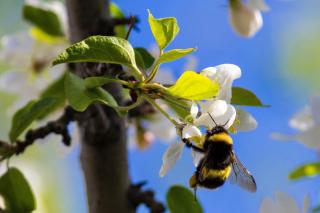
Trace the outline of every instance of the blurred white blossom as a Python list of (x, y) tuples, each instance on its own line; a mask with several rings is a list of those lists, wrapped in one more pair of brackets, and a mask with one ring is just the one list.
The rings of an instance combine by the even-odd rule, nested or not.
[(276, 192), (275, 194), (275, 198), (273, 199), (269, 198), (265, 198), (262, 202), (260, 208), (260, 213), (307, 213), (309, 209), (310, 203), (309, 197), (305, 195), (303, 207), (301, 210), (298, 206), (294, 199), (287, 194), (282, 192)]
[(246, 3), (243, 2), (243, 0), (229, 0), (229, 20), (231, 25), (235, 32), (236, 32), (240, 35), (246, 37), (251, 37), (255, 35), (261, 28), (263, 25), (263, 21), (261, 13), (261, 11), (266, 11), (270, 10), (266, 3), (262, 0), (250, 0)]
[(319, 142), (320, 134), (320, 97), (310, 97), (310, 103), (298, 112), (290, 119), (289, 124), (290, 126), (298, 131), (298, 133), (290, 135), (279, 133), (273, 133), (271, 136), (273, 139), (283, 141), (297, 141), (310, 148), (314, 148), (316, 149), (320, 147), (320, 140)]

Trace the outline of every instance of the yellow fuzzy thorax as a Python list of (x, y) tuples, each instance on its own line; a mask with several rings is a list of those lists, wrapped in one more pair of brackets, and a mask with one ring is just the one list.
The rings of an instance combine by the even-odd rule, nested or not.
[(233, 144), (233, 140), (232, 139), (229, 135), (230, 134), (226, 133), (222, 132), (222, 133), (215, 134), (209, 137), (209, 140), (213, 142), (218, 141), (222, 141), (224, 142), (232, 145)]
[(226, 180), (229, 176), (231, 172), (231, 166), (229, 166), (224, 169), (218, 169), (220, 170), (213, 169), (209, 169), (205, 167), (201, 170), (201, 172), (204, 177), (211, 178), (219, 178), (223, 180)]

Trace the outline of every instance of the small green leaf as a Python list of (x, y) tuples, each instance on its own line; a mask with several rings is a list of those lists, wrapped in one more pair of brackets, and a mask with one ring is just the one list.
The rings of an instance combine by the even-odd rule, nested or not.
[(36, 204), (32, 190), (30, 186), (25, 178), (21, 172), (16, 168), (10, 168), (0, 179), (0, 193), (3, 198), (5, 202), (6, 212), (13, 213), (31, 213), (36, 208)]
[(320, 205), (317, 206), (312, 209), (312, 212), (314, 213), (316, 213), (320, 212)]
[(289, 174), (289, 179), (294, 180), (300, 179), (306, 177), (311, 177), (320, 174), (320, 163), (318, 162), (316, 163), (312, 163), (304, 165), (300, 167), (299, 167), (293, 171)]
[(84, 80), (85, 86), (87, 89), (91, 89), (102, 86), (103, 85), (108, 83), (117, 82), (118, 79), (113, 78), (109, 76), (101, 76), (97, 77), (89, 77), (85, 79)]
[(134, 48), (136, 60), (138, 67), (143, 68), (141, 69), (146, 69), (150, 68), (153, 64), (155, 59), (154, 58), (145, 48)]
[(191, 104), (184, 100), (172, 100), (164, 98), (163, 101), (178, 115), (180, 119), (185, 119), (189, 114), (190, 116), (190, 110), (191, 106), (190, 106)]
[(256, 95), (252, 92), (246, 89), (239, 87), (233, 87), (232, 90), (232, 97), (231, 104), (237, 105), (250, 106), (266, 106), (268, 105), (264, 105)]
[(136, 69), (135, 55), (132, 47), (128, 41), (124, 39), (116, 37), (110, 36), (92, 36), (78, 43), (74, 44), (68, 48), (62, 53), (58, 57), (53, 63), (54, 65), (64, 63), (89, 62), (108, 63), (119, 64), (127, 66)]
[(216, 96), (218, 92), (219, 88), (219, 87), (218, 83), (214, 82), (213, 82), (208, 78), (202, 75), (192, 71), (185, 71), (180, 77), (174, 85), (168, 89), (171, 94), (172, 95), (189, 100), (202, 100), (212, 98)]
[(57, 99), (53, 97), (48, 97), (44, 98), (41, 98), (41, 99), (29, 102), (28, 104), (16, 112), (13, 118), (12, 123), (12, 124), (9, 135), (11, 142), (15, 142), (18, 137), (30, 126), (32, 122), (48, 114), (48, 112), (52, 109), (52, 105), (56, 104)]
[(60, 21), (58, 15), (52, 10), (47, 9), (34, 6), (34, 5), (25, 4), (23, 8), (23, 16), (25, 20), (26, 20), (44, 32), (52, 36), (64, 36), (64, 35)]
[(149, 17), (148, 19), (150, 27), (154, 37), (160, 49), (162, 50), (170, 44), (174, 39), (175, 38), (179, 31), (179, 26), (178, 26), (176, 18), (172, 17), (157, 19), (156, 20), (148, 9)]
[[(110, 2), (110, 13), (112, 17), (117, 18), (124, 18), (125, 16), (123, 12), (121, 10), (118, 5), (113, 2)], [(115, 35), (118, 37), (125, 38), (127, 33), (126, 26), (124, 25), (118, 25), (120, 26), (115, 26), (114, 29)]]
[(197, 200), (196, 200), (194, 195), (191, 191), (184, 187), (183, 186), (175, 185), (170, 188), (166, 195), (168, 208), (169, 208), (170, 212), (175, 213), (202, 213), (203, 211), (201, 206)]
[(70, 72), (69, 71), (66, 75), (65, 82), (65, 92), (67, 99), (72, 107), (76, 110), (81, 112), (85, 110), (89, 105), (95, 102), (101, 102), (111, 107), (117, 107), (117, 103), (111, 94), (101, 88), (94, 88), (90, 89), (86, 88), (85, 81), (85, 80)]
[[(66, 102), (66, 99), (64, 89), (64, 81), (65, 75), (62, 75), (62, 76), (49, 85), (42, 93), (40, 97), (41, 98), (47, 98), (51, 97), (56, 99), (56, 101), (53, 105), (52, 103), (50, 110), (49, 108), (46, 115), (48, 115), (51, 113), (64, 106)], [(43, 119), (43, 117), (38, 118), (41, 119)]]
[(170, 50), (162, 54), (159, 59), (159, 63), (163, 63), (173, 61), (181, 58), (188, 54), (196, 50), (193, 48), (188, 48), (186, 49), (176, 49)]

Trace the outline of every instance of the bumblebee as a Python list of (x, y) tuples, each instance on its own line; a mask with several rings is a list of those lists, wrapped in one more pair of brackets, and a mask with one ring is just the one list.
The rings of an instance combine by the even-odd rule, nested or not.
[[(199, 144), (195, 145), (191, 141), (187, 139), (183, 139), (183, 141), (188, 147), (192, 148), (194, 152), (202, 153), (203, 154), (197, 166), (196, 171), (189, 181), (189, 186), (196, 191), (198, 186), (210, 189), (215, 189), (221, 186), (225, 183), (228, 178), (234, 183), (238, 184), (242, 188), (251, 192), (256, 192), (257, 187), (255, 181), (253, 177), (250, 173), (241, 163), (237, 157), (233, 149), (233, 141), (228, 132), (223, 126), (216, 125), (212, 130), (208, 130), (203, 140)], [(210, 114), (209, 114), (214, 123), (216, 124), (214, 120)]]

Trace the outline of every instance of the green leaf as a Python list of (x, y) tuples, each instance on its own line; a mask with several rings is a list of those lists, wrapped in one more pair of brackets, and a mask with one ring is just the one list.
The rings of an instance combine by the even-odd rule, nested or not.
[(173, 100), (164, 98), (163, 100), (179, 117), (179, 118), (184, 119), (189, 115), (190, 115), (190, 110), (191, 106), (190, 106), (191, 104), (184, 100)]
[(312, 212), (315, 213), (320, 212), (320, 205), (317, 206), (312, 209)]
[(289, 174), (289, 179), (294, 180), (300, 179), (306, 177), (311, 177), (320, 174), (320, 163), (318, 162), (316, 163), (312, 163), (304, 165), (300, 167), (299, 167), (293, 171)]
[(146, 69), (150, 68), (153, 64), (155, 60), (153, 56), (144, 48), (134, 48), (136, 60), (138, 67), (143, 68), (141, 69)]
[[(41, 98), (47, 98), (51, 97), (56, 99), (55, 103), (51, 105), (51, 108), (47, 111), (46, 115), (48, 115), (51, 113), (64, 106), (66, 102), (66, 99), (64, 89), (64, 81), (65, 75), (62, 75), (62, 76), (49, 85), (42, 93), (40, 97)], [(43, 119), (43, 117), (38, 118), (41, 119)]]
[(101, 102), (111, 107), (118, 107), (117, 103), (111, 94), (101, 88), (94, 88), (90, 89), (86, 88), (85, 81), (85, 80), (70, 72), (69, 71), (66, 75), (65, 82), (65, 92), (67, 99), (72, 107), (76, 110), (81, 112), (85, 110), (89, 105), (95, 102)]
[(33, 5), (25, 4), (23, 8), (23, 18), (44, 32), (52, 36), (64, 36), (63, 30), (58, 16), (53, 10), (37, 7)]
[[(118, 6), (118, 5), (113, 2), (110, 2), (110, 13), (112, 17), (117, 18), (125, 18), (125, 16), (124, 14)], [(114, 29), (115, 35), (118, 37), (125, 38), (127, 33), (126, 26), (124, 25), (118, 25), (120, 26), (115, 26)]]
[(88, 38), (67, 48), (64, 52), (59, 55), (57, 59), (53, 63), (54, 65), (64, 63), (89, 62), (108, 63), (119, 64), (127, 66), (136, 69), (135, 55), (132, 47), (128, 41), (124, 39), (116, 37), (110, 36), (92, 36)]
[(172, 95), (189, 100), (200, 100), (212, 98), (216, 96), (218, 92), (219, 88), (219, 87), (218, 83), (214, 82), (213, 82), (208, 78), (202, 75), (192, 71), (187, 71), (182, 74), (182, 75), (173, 86), (168, 89), (171, 94)]
[(176, 18), (172, 17), (157, 19), (156, 20), (148, 9), (149, 17), (148, 19), (150, 27), (154, 37), (160, 49), (162, 50), (170, 44), (174, 39), (175, 38), (179, 31), (179, 26), (178, 26)]
[(55, 103), (56, 103), (57, 99), (53, 97), (48, 97), (29, 102), (28, 104), (16, 112), (13, 118), (12, 123), (12, 124), (9, 135), (11, 142), (15, 142), (18, 137), (30, 126), (32, 122), (40, 118), (45, 116), (50, 110)]
[(170, 188), (166, 195), (168, 208), (169, 208), (170, 212), (175, 213), (202, 213), (203, 211), (201, 206), (197, 200), (196, 200), (194, 195), (191, 191), (184, 187), (183, 186), (175, 185)]
[(256, 95), (252, 92), (246, 89), (239, 87), (233, 87), (232, 90), (232, 97), (231, 104), (237, 105), (250, 106), (266, 106), (268, 105), (264, 105)]
[(97, 77), (89, 77), (85, 79), (84, 80), (85, 86), (87, 89), (91, 89), (102, 86), (103, 85), (108, 83), (117, 82), (118, 79), (113, 78), (109, 76), (101, 76)]
[(16, 168), (10, 168), (0, 179), (0, 193), (3, 198), (5, 202), (6, 212), (13, 213), (29, 213), (36, 209), (36, 204), (32, 190), (30, 186), (25, 178), (21, 172)]
[(188, 54), (196, 50), (193, 48), (188, 48), (186, 49), (176, 49), (170, 50), (162, 54), (159, 59), (159, 63), (163, 63), (173, 61), (181, 58)]

